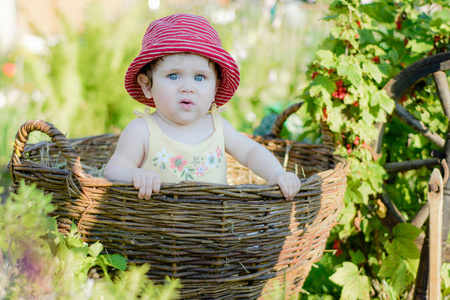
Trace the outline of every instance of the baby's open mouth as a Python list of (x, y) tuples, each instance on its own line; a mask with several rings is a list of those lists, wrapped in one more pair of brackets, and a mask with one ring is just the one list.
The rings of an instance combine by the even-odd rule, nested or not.
[(191, 100), (185, 99), (183, 100), (181, 100), (180, 103), (181, 107), (184, 108), (189, 108), (193, 106), (193, 102)]

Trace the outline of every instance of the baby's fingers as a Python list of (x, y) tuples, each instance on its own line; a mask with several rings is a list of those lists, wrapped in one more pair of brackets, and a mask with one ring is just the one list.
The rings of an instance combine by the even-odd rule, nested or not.
[(299, 179), (296, 175), (292, 173), (288, 173), (287, 176), (282, 176), (284, 177), (280, 178), (279, 185), (282, 192), (284, 196), (287, 200), (292, 200), (298, 192), (300, 190), (301, 184)]
[(158, 177), (154, 177), (152, 183), (151, 189), (154, 191), (152, 192), (159, 193), (161, 184), (160, 178)]
[(289, 194), (289, 187), (285, 179), (280, 177), (277, 183), (281, 191), (281, 192), (285, 198), (288, 198)]
[(139, 199), (143, 199), (145, 198), (147, 200), (151, 198), (153, 182), (152, 178), (150, 178), (143, 176), (136, 175), (133, 179), (134, 187), (139, 190), (138, 191), (138, 197)]

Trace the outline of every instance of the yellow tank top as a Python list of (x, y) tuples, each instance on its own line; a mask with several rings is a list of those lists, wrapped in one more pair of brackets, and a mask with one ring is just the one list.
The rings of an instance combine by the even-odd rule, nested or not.
[(185, 144), (172, 139), (163, 132), (151, 115), (146, 115), (142, 116), (147, 123), (150, 133), (147, 159), (142, 168), (156, 172), (160, 175), (161, 182), (166, 183), (177, 183), (181, 181), (199, 181), (224, 184), (227, 184), (226, 174), (227, 168), (224, 143), (223, 128), (223, 121), (219, 115), (213, 113), (212, 116), (214, 128), (214, 133), (206, 140), (197, 144)]

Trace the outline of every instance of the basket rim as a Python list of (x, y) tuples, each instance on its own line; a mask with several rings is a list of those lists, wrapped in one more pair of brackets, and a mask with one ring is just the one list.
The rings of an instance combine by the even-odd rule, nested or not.
[[(124, 187), (134, 187), (132, 183), (128, 182), (111, 180), (101, 177), (94, 177), (85, 173), (80, 161), (80, 157), (74, 148), (76, 145), (86, 141), (104, 138), (116, 137), (120, 134), (104, 134), (68, 139), (54, 125), (43, 120), (29, 120), (22, 125), (18, 131), (14, 145), (14, 149), (8, 166), (14, 179), (14, 168), (24, 164), (23, 157), (26, 152), (39, 148), (44, 144), (48, 144), (52, 146), (56, 145), (67, 160), (68, 170), (63, 170), (46, 166), (32, 162), (35, 168), (38, 166), (47, 171), (56, 170), (60, 173), (65, 171), (69, 174), (74, 175), (79, 181), (81, 186)], [(202, 186), (211, 191), (217, 190), (217, 194), (222, 190), (229, 190), (233, 193), (237, 190), (245, 190), (249, 192), (260, 192), (273, 197), (280, 197), (281, 193), (277, 185), (259, 184), (221, 184), (198, 181), (182, 181), (178, 183), (162, 183), (161, 190), (170, 189), (178, 189), (182, 188), (187, 189)], [(315, 174), (318, 178), (330, 176), (329, 171), (348, 173), (350, 166), (348, 160), (334, 153), (329, 145), (309, 143), (278, 138), (271, 136), (263, 136), (251, 135), (245, 134), (248, 136), (257, 139), (266, 143), (282, 143), (296, 145), (307, 146), (313, 148), (323, 148), (329, 151), (328, 155), (334, 159), (336, 163), (333, 168), (317, 172), (305, 178), (300, 178), (302, 185), (301, 190), (308, 185), (316, 181)], [(34, 131), (40, 131), (48, 135), (52, 141), (42, 141), (38, 143), (27, 145), (28, 138), (29, 134)]]

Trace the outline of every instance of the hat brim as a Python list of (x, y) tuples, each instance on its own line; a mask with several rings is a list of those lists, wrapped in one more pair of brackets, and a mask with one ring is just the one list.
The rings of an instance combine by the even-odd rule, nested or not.
[(229, 53), (219, 46), (194, 41), (174, 40), (170, 42), (158, 43), (154, 43), (150, 49), (142, 50), (139, 54), (133, 61), (126, 72), (125, 81), (125, 87), (129, 94), (136, 100), (148, 106), (155, 107), (153, 100), (145, 97), (142, 91), (141, 87), (137, 81), (137, 76), (142, 67), (154, 60), (169, 54), (186, 53), (194, 53), (208, 58), (220, 66), (220, 83), (215, 98), (216, 105), (221, 106), (230, 100), (239, 86), (240, 76), (239, 69), (234, 59)]

